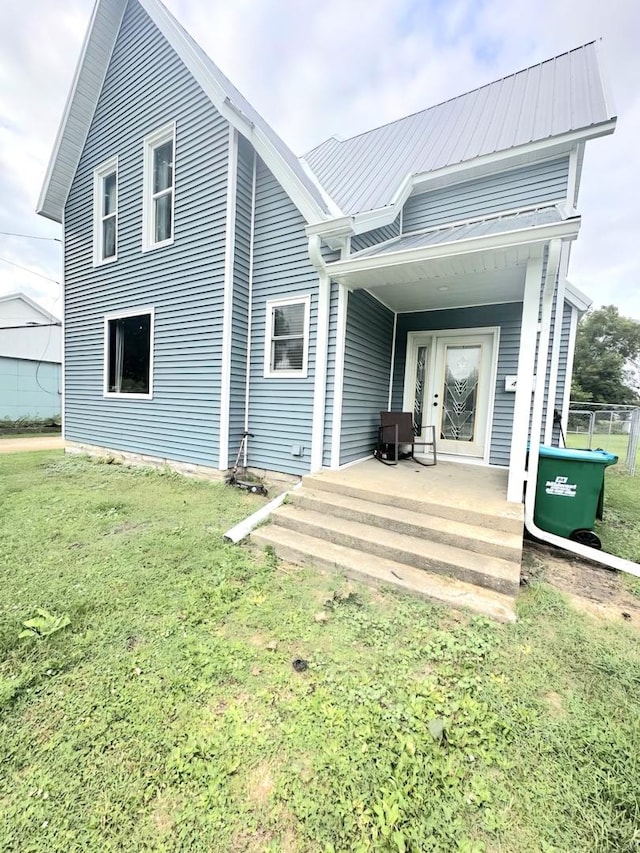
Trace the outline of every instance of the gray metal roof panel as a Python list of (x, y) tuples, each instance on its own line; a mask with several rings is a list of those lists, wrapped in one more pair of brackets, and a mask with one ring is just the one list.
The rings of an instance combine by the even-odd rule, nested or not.
[(517, 213), (506, 216), (455, 225), (396, 238), (361, 251), (352, 257), (363, 258), (378, 257), (389, 254), (469, 239), (527, 229), (533, 227), (554, 224), (562, 221), (562, 216), (555, 205), (535, 210)]
[(331, 139), (313, 149), (304, 157), (323, 186), (345, 213), (355, 213), (383, 207), (391, 203), (394, 193), (407, 175), (425, 173), (497, 152), (604, 123), (613, 117), (608, 111), (598, 65), (596, 46), (593, 42), (430, 108), (343, 141)]

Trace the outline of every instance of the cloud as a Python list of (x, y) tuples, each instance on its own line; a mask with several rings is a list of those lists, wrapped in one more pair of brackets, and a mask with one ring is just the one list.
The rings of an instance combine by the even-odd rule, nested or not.
[[(208, 0), (166, 0), (166, 5), (296, 153), (303, 153), (332, 134), (346, 137), (419, 110), (603, 35), (602, 53), (621, 120), (614, 136), (588, 144), (579, 205), (584, 227), (573, 252), (569, 278), (599, 303), (614, 302), (624, 313), (640, 318), (640, 263), (634, 222), (640, 160), (636, 139), (640, 126), (640, 64), (637, 58), (637, 34), (640, 30), (640, 4), (633, 0), (605, 4), (598, 0), (463, 0), (325, 0), (322, 5), (306, 0), (234, 0), (234, 4)], [(0, 9), (0, 229), (58, 237), (59, 229), (33, 212), (92, 7), (92, 0), (67, 0), (55, 5), (48, 0), (24, 0), (17, 13), (12, 3)], [(0, 254), (58, 279), (61, 273), (58, 245), (0, 238)], [(30, 280), (0, 262), (0, 292), (15, 290), (18, 284), (53, 301), (57, 287), (35, 278)]]

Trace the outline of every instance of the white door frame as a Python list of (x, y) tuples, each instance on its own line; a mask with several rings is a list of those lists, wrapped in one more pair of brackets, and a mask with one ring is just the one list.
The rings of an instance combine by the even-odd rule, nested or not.
[(480, 327), (457, 329), (444, 329), (421, 331), (416, 330), (407, 333), (403, 398), (403, 411), (413, 411), (413, 380), (417, 364), (417, 347), (429, 342), (428, 381), (424, 397), (425, 402), (432, 399), (437, 379), (435, 375), (437, 339), (449, 337), (454, 338), (484, 336), (493, 336), (493, 346), (490, 354), (486, 425), (483, 453), (482, 457), (473, 457), (455, 456), (456, 461), (465, 462), (472, 464), (480, 462), (489, 463), (493, 426), (500, 332), (500, 326), (493, 327)]

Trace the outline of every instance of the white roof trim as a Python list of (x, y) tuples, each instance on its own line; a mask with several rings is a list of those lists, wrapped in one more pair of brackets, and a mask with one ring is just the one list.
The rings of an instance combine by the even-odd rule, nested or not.
[[(128, 0), (111, 0), (107, 3), (96, 0), (72, 82), (37, 205), (36, 212), (61, 224), (67, 196), (81, 156), (121, 23)], [(103, 74), (98, 78), (85, 72), (85, 64), (91, 48), (101, 53)], [(72, 142), (72, 134), (79, 131), (83, 144)], [(94, 31), (100, 36), (92, 41)]]
[(332, 278), (338, 280), (344, 275), (376, 269), (435, 259), (480, 252), (504, 249), (513, 246), (543, 243), (555, 238), (568, 239), (576, 239), (580, 226), (580, 217), (569, 220), (565, 220), (557, 223), (533, 226), (500, 233), (495, 235), (491, 234), (427, 246), (420, 246), (397, 251), (390, 251), (383, 254), (365, 257), (355, 257), (327, 264), (327, 271)]
[(50, 322), (55, 323), (61, 323), (60, 318), (52, 314), (45, 309), (38, 303), (22, 292), (15, 292), (4, 296), (0, 296), (0, 303), (8, 302), (18, 298)]
[(506, 169), (508, 161), (513, 161), (513, 168), (537, 159), (554, 159), (564, 153), (568, 154), (571, 146), (577, 143), (611, 134), (615, 131), (616, 118), (602, 124), (543, 140), (481, 156), (471, 160), (447, 166), (427, 173), (407, 174), (398, 187), (390, 204), (377, 209), (345, 216), (341, 214), (340, 220), (330, 219), (308, 228), (307, 233), (313, 228), (313, 233), (333, 236), (337, 233), (356, 235), (390, 224), (394, 221), (414, 189), (420, 188), (423, 192), (431, 189), (430, 184), (437, 188), (444, 179), (455, 176), (456, 183), (484, 176), (493, 164), (499, 164)]
[(565, 301), (569, 302), (574, 307), (582, 314), (589, 310), (593, 302), (588, 296), (581, 291), (574, 285), (567, 280), (565, 281)]
[[(37, 207), (37, 212), (61, 223), (64, 206), (80, 158), (101, 90), (126, 6), (126, 0), (97, 0), (83, 47)], [(313, 188), (324, 201), (326, 193), (321, 194), (315, 180), (311, 189), (304, 181), (310, 180), (300, 164), (300, 171), (304, 177), (296, 174), (295, 167), (288, 163), (264, 130), (234, 103), (234, 93), (225, 88), (223, 75), (215, 76), (211, 67), (205, 64), (192, 40), (159, 0), (137, 0), (164, 36), (223, 117), (253, 144), (258, 154), (279, 181), (307, 222), (316, 222), (326, 219), (329, 215), (319, 200), (313, 196)], [(102, 74), (88, 73), (84, 67), (90, 51), (98, 51), (96, 61)], [(337, 207), (332, 203), (329, 209), (334, 216)], [(266, 129), (268, 124), (260, 118)]]

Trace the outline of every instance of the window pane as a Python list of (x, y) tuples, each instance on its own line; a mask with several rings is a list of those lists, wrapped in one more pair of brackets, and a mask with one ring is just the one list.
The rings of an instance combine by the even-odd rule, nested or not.
[(149, 314), (117, 319), (109, 321), (109, 347), (108, 360), (109, 364), (108, 387), (109, 392), (128, 393), (149, 393), (150, 383), (150, 339), (151, 319)]
[(304, 345), (302, 339), (294, 339), (292, 340), (277, 340), (272, 342), (272, 370), (277, 371), (283, 371), (302, 370), (303, 366), (303, 355)]
[(117, 184), (116, 171), (103, 178), (103, 208), (102, 215), (104, 216), (115, 213), (117, 208)]
[(441, 439), (472, 442), (474, 438), (477, 400), (477, 392), (481, 354), (481, 346), (446, 346), (445, 380), (443, 394), (443, 408), (441, 432)]
[(278, 337), (292, 335), (304, 335), (304, 322), (305, 308), (304, 304), (294, 304), (274, 308), (273, 323), (273, 337)]
[(102, 226), (103, 230), (102, 236), (103, 240), (102, 245), (102, 258), (104, 259), (114, 257), (116, 253), (116, 216), (111, 216), (108, 218), (103, 220)]
[(153, 150), (153, 193), (155, 194), (172, 186), (173, 180), (173, 141), (171, 140), (160, 145)]
[(154, 242), (158, 243), (172, 238), (172, 193), (168, 193), (154, 200)]

